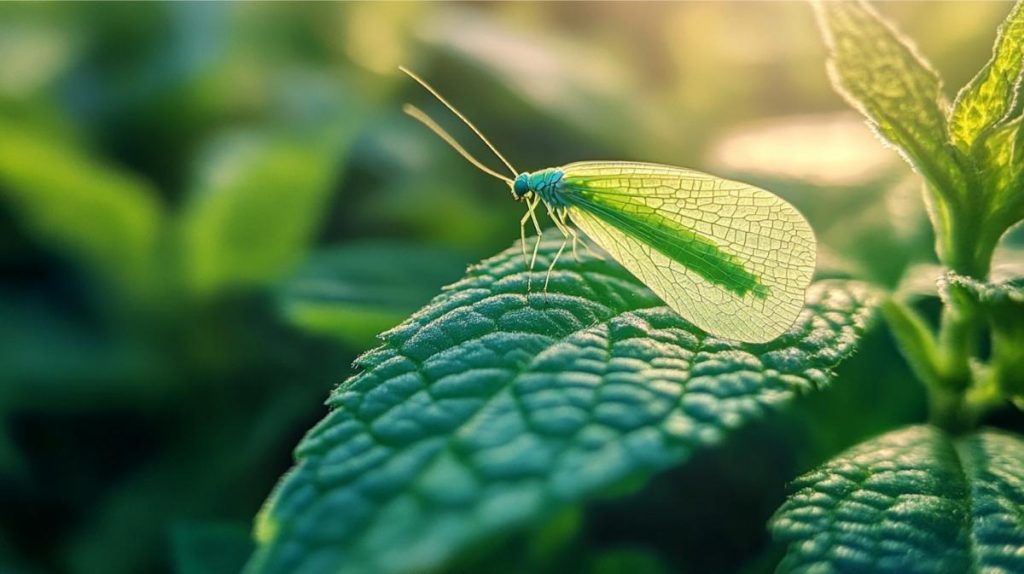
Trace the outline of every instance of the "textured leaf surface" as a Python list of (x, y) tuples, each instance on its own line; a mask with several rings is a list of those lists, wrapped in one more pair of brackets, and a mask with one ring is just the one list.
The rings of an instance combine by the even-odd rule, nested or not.
[(796, 493), (782, 506), (771, 524), (776, 537), (790, 545), (779, 572), (898, 572), (902, 573), (985, 572), (1024, 572), (1024, 442), (1017, 436), (988, 430), (956, 439), (931, 426), (917, 426), (895, 431), (857, 446), (795, 482)]
[[(971, 197), (986, 216), (983, 228), (989, 242), (996, 242), (1006, 229), (1024, 218), (1024, 198), (1018, 193), (1024, 173), (1024, 133), (1021, 129), (1024, 105), (1019, 93), (1024, 71), (1024, 4), (1016, 3), (1001, 26), (993, 51), (993, 58), (961, 92), (954, 107), (950, 120), (950, 135), (953, 143), (966, 153), (970, 152), (978, 167), (981, 189)], [(978, 201), (980, 195), (984, 196), (983, 202)]]
[(966, 152), (983, 132), (1005, 118), (1011, 112), (1017, 92), (1017, 86), (1024, 62), (1024, 5), (1016, 3), (1001, 27), (993, 51), (993, 58), (958, 95), (950, 117), (950, 136), (954, 143)]
[[(969, 305), (977, 307), (988, 321), (991, 327), (991, 349), (990, 366), (996, 370), (994, 380), (998, 381), (1004, 394), (1012, 397), (1024, 409), (1024, 276), (1018, 275), (1023, 259), (1018, 257), (1016, 265), (997, 267), (990, 282), (985, 282), (949, 272), (939, 280), (939, 293), (947, 303), (962, 304), (966, 300)], [(1006, 272), (1015, 273), (1007, 277)]]
[[(680, 318), (618, 266), (586, 255), (579, 264), (568, 257), (555, 269), (548, 293), (526, 293), (527, 279), (519, 245), (472, 268), (467, 276), (383, 338), (384, 344), (357, 361), (363, 371), (338, 387), (329, 400), (332, 412), (307, 435), (297, 450), (298, 465), (282, 480), (256, 523), (261, 546), (248, 566), (250, 572), (290, 572), (421, 571), (439, 565), (465, 547), (488, 536), (537, 521), (628, 480), (640, 479), (684, 461), (694, 449), (720, 441), (730, 430), (803, 392), (829, 383), (831, 367), (850, 354), (874, 306), (874, 297), (861, 285), (829, 281), (811, 287), (807, 307), (789, 333), (767, 344), (741, 344), (708, 337)], [(545, 242), (539, 269), (561, 242)]]
[(987, 202), (990, 210), (998, 212), (1009, 203), (1008, 222), (1002, 225), (1007, 226), (1020, 217), (1013, 214), (1015, 202), (1020, 205), (1020, 200), (1015, 198), (1014, 181), (1019, 177), (1024, 166), (1021, 161), (1024, 156), (1024, 150), (1019, 140), (1021, 136), (1020, 128), (1024, 117), (1019, 116), (1007, 122), (994, 127), (989, 131), (982, 144), (975, 149), (976, 160), (985, 167), (984, 176), (985, 189), (984, 193), (988, 194)]
[[(1024, 349), (1024, 276), (1017, 275), (1007, 276), (993, 272), (993, 280), (988, 282), (978, 280), (951, 272), (946, 272), (938, 281), (939, 294), (947, 304), (960, 304), (965, 300), (978, 307), (991, 322), (994, 330), (994, 336), (1013, 334), (1017, 337), (1014, 346)], [(1016, 270), (1013, 266), (1007, 270)], [(1017, 353), (1024, 355), (1024, 350)]]
[(1017, 311), (1024, 311), (1024, 277), (1018, 276), (990, 282), (985, 282), (951, 272), (947, 272), (938, 282), (939, 292), (944, 298), (949, 299), (951, 289), (960, 289), (980, 304), (996, 313), (1011, 315), (1006, 319), (1014, 319)]
[(960, 189), (962, 176), (947, 146), (946, 105), (942, 95), (939, 77), (917, 53), (914, 47), (863, 1), (852, 2), (819, 2), (815, 4), (820, 24), (830, 51), (829, 71), (835, 85), (851, 104), (863, 113), (878, 132), (902, 151), (924, 176), (943, 190)]

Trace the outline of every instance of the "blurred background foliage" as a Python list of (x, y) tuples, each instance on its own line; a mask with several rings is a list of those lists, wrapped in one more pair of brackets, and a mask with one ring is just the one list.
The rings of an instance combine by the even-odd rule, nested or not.
[[(907, 284), (934, 256), (918, 180), (894, 152), (883, 147), (832, 91), (824, 70), (824, 50), (809, 7), (797, 3), (383, 4), (6, 4), (0, 5), (0, 498), (0, 572), (232, 572), (246, 561), (252, 516), (291, 461), (290, 449), (323, 412), (323, 400), (377, 333), (395, 324), (460, 276), (465, 266), (508, 246), (516, 237), (520, 209), (501, 185), (478, 173), (399, 110), (407, 99), (447, 119), (396, 67), (404, 63), (431, 80), (525, 170), (585, 159), (645, 160), (693, 167), (759, 184), (792, 201), (809, 217), (821, 241), (819, 276), (858, 277), (892, 289)], [(832, 388), (739, 434), (725, 449), (704, 455), (625, 498), (595, 503), (536, 532), (514, 534), (453, 568), (471, 570), (500, 554), (511, 571), (537, 564), (595, 572), (770, 571), (778, 555), (767, 539), (764, 522), (782, 499), (786, 480), (867, 435), (924, 417), (923, 396), (884, 333), (875, 331)], [(987, 59), (996, 26), (1010, 9), (1008, 3), (886, 3), (878, 7), (914, 39), (951, 85), (963, 85)], [(463, 128), (443, 120), (473, 151), (484, 154)]]

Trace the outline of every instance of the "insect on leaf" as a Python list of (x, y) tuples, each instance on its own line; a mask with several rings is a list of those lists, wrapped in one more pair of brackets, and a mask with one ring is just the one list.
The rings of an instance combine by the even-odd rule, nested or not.
[[(383, 345), (358, 360), (363, 371), (337, 387), (329, 401), (332, 410), (297, 447), (297, 466), (283, 478), (258, 520), (257, 533), (261, 546), (247, 568), (250, 573), (299, 572), (422, 572), (436, 568), (476, 544), (515, 528), (533, 526), (575, 505), (683, 462), (697, 449), (718, 442), (732, 430), (807, 391), (829, 384), (831, 368), (851, 354), (874, 308), (875, 297), (861, 284), (838, 282), (819, 283), (809, 290), (808, 303), (788, 333), (763, 346), (714, 339), (684, 320), (617, 264), (582, 253), (580, 263), (568, 259), (555, 268), (548, 292), (526, 293), (527, 275), (519, 245), (481, 263), (400, 326), (382, 335)], [(561, 241), (561, 237), (542, 244), (542, 263), (550, 260)]]

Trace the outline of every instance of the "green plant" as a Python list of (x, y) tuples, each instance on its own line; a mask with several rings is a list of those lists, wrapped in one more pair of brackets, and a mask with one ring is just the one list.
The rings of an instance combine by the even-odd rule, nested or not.
[[(945, 303), (938, 334), (934, 334), (922, 318), (900, 297), (889, 298), (884, 308), (891, 327), (916, 375), (927, 384), (932, 398), (932, 422), (954, 431), (972, 427), (977, 417), (1003, 397), (1015, 395), (1013, 376), (1020, 357), (1006, 338), (1013, 329), (1012, 308), (998, 312), (981, 298), (1020, 301), (1013, 281), (986, 285), (998, 241), (1014, 223), (1024, 219), (1024, 195), (1019, 191), (1024, 179), (1024, 164), (1017, 155), (1024, 149), (1019, 130), (1022, 118), (1016, 97), (1024, 59), (1024, 17), (1016, 5), (1002, 27), (990, 61), (960, 93), (951, 107), (944, 101), (938, 76), (910, 45), (865, 4), (820, 5), (817, 12), (831, 50), (830, 71), (838, 90), (865, 115), (879, 134), (899, 150), (924, 179), (924, 195), (936, 238), (936, 251), (947, 275), (939, 286)], [(980, 355), (983, 331), (990, 318), (1001, 324), (992, 323), (992, 352), (988, 362)], [(986, 288), (998, 293), (981, 297)], [(1019, 262), (1019, 252), (1008, 255)]]
[(797, 481), (797, 491), (778, 512), (771, 525), (777, 537), (790, 545), (781, 570), (825, 569), (915, 572), (1014, 571), (1024, 568), (1024, 440), (1018, 435), (976, 428), (984, 414), (1020, 397), (1021, 350), (1024, 346), (1024, 297), (1020, 251), (1009, 247), (1002, 256), (1009, 263), (992, 275), (993, 261), (998, 242), (1011, 226), (1024, 219), (1022, 117), (1018, 94), (1024, 63), (1024, 9), (1016, 4), (999, 31), (991, 60), (959, 94), (951, 106), (944, 100), (938, 75), (897, 31), (865, 3), (817, 3), (817, 12), (831, 52), (829, 67), (835, 86), (867, 119), (881, 137), (897, 148), (924, 179), (924, 194), (936, 239), (936, 251), (944, 271), (927, 266), (942, 302), (937, 331), (914, 306), (916, 296), (895, 292), (881, 305), (889, 327), (909, 365), (928, 391), (930, 425), (896, 430), (858, 446)]
[[(857, 446), (796, 481), (796, 489), (770, 522), (775, 537), (786, 546), (780, 571), (1016, 571), (1024, 566), (1024, 439), (1012, 433), (977, 428), (990, 410), (1024, 396), (1024, 288), (1020, 252), (1006, 248), (1009, 265), (994, 270), (992, 261), (1001, 236), (1024, 216), (1020, 82), (1024, 63), (1024, 10), (1017, 4), (1000, 30), (992, 60), (949, 106), (943, 100), (938, 76), (899, 33), (864, 2), (815, 4), (831, 55), (829, 67), (835, 86), (920, 173), (943, 272), (933, 277), (942, 303), (937, 330), (922, 311), (929, 298), (917, 291), (884, 289), (848, 279), (814, 283), (803, 314), (789, 334), (759, 346), (711, 339), (682, 320), (616, 264), (588, 257), (556, 267), (548, 293), (528, 292), (518, 245), (484, 261), (409, 319), (381, 336), (383, 344), (357, 361), (361, 372), (339, 386), (328, 401), (332, 412), (306, 435), (296, 452), (297, 466), (283, 478), (255, 523), (259, 547), (248, 566), (248, 572), (414, 572), (443, 566), (468, 567), (502, 547), (495, 542), (509, 532), (533, 529), (520, 559), (506, 568), (558, 569), (580, 528), (582, 510), (589, 501), (635, 495), (655, 474), (683, 464), (761, 416), (829, 385), (835, 367), (852, 353), (878, 307), (912, 370), (928, 390), (930, 423), (895, 430)], [(591, 571), (661, 568), (642, 555), (602, 554), (572, 567)], [(543, 243), (542, 258), (550, 257), (557, 241)], [(929, 273), (935, 266), (921, 266), (906, 275)]]
[[(710, 339), (677, 316), (619, 266), (588, 257), (575, 269), (566, 267), (553, 275), (548, 294), (526, 292), (527, 275), (518, 245), (472, 268), (469, 275), (384, 337), (384, 345), (359, 359), (363, 372), (339, 387), (331, 397), (332, 413), (309, 434), (298, 449), (299, 465), (284, 481), (256, 523), (257, 537), (263, 545), (252, 565), (254, 571), (291, 571), (305, 568), (410, 571), (441, 564), (462, 549), (512, 527), (549, 520), (586, 499), (611, 490), (627, 488), (690, 457), (698, 448), (714, 444), (745, 421), (828, 382), (829, 369), (850, 353), (874, 306), (869, 290), (856, 283), (826, 282), (812, 288), (808, 306), (792, 332), (767, 345), (742, 345)], [(561, 241), (553, 239), (542, 246), (544, 258), (552, 257)]]

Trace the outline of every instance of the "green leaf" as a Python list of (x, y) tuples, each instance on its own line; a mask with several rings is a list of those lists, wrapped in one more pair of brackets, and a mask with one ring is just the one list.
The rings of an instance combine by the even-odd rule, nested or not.
[(999, 315), (1001, 319), (1011, 320), (1016, 318), (1016, 311), (1021, 310), (1020, 306), (1024, 305), (1024, 277), (1012, 277), (999, 281), (985, 282), (949, 272), (938, 280), (939, 292), (945, 299), (949, 299), (950, 290), (955, 289), (963, 290), (974, 300), (988, 310), (990, 314)]
[(992, 58), (980, 72), (961, 90), (954, 103), (949, 122), (950, 139), (964, 152), (969, 153), (975, 142), (984, 139), (985, 132), (1000, 122), (1007, 120), (1014, 107), (1024, 60), (1024, 10), (1019, 2), (1014, 6), (999, 30)]
[(975, 198), (985, 219), (982, 229), (985, 239), (975, 239), (978, 243), (995, 245), (1008, 229), (1019, 221), (1024, 220), (1024, 195), (1019, 192), (1024, 183), (1024, 132), (1020, 129), (1024, 120), (1024, 116), (1018, 116), (1008, 121), (998, 125), (989, 130), (983, 144), (976, 148), (976, 157), (981, 169), (984, 197)]
[[(297, 450), (298, 465), (283, 478), (257, 521), (256, 534), (261, 546), (248, 566), (250, 572), (419, 572), (442, 564), (472, 544), (514, 528), (537, 524), (570, 506), (626, 484), (638, 485), (654, 473), (684, 462), (694, 450), (719, 442), (733, 429), (802, 393), (829, 384), (831, 368), (851, 353), (874, 308), (876, 299), (860, 283), (820, 282), (809, 291), (807, 307), (789, 333), (767, 344), (742, 344), (709, 337), (676, 315), (619, 266), (587, 255), (578, 263), (567, 256), (553, 272), (548, 292), (528, 291), (521, 248), (517, 245), (470, 269), (469, 275), (383, 337), (383, 345), (358, 359), (362, 371), (338, 387), (329, 400), (332, 412), (309, 432)], [(537, 269), (543, 269), (561, 241), (545, 241)], [(543, 271), (532, 282), (542, 284)]]
[(957, 439), (932, 426), (914, 426), (890, 433), (858, 445), (794, 482), (795, 492), (779, 510), (770, 525), (776, 538), (790, 545), (778, 572), (1018, 572), (1024, 569), (1024, 441), (1019, 436), (988, 430)]
[(466, 257), (451, 251), (402, 242), (366, 241), (342, 245), (316, 253), (298, 271), (281, 285), (281, 309), (291, 323), (307, 331), (334, 337), (353, 344), (371, 344), (377, 334), (398, 324), (404, 318), (429, 301), (442, 286), (458, 279), (466, 268)]
[(296, 137), (263, 133), (240, 133), (217, 141), (205, 156), (183, 216), (181, 235), (185, 269), (188, 283), (194, 292), (208, 295), (222, 288), (265, 284), (283, 276), (300, 263), (324, 213), (336, 170), (336, 148)]
[(985, 282), (949, 272), (939, 280), (939, 292), (947, 304), (957, 304), (965, 298), (981, 311), (991, 327), (991, 379), (999, 388), (1002, 393), (1019, 401), (1024, 400), (1024, 276), (1014, 276)]
[[(1024, 150), (1018, 142), (1020, 135), (1020, 127), (1024, 116), (1019, 116), (990, 130), (982, 145), (975, 149), (975, 153), (979, 164), (984, 168), (984, 177), (989, 196), (986, 202), (990, 210), (998, 212), (1000, 205), (1008, 200), (1012, 203), (1013, 183), (1019, 177), (1024, 166), (1021, 161)], [(1005, 228), (1017, 219), (1003, 224)]]
[(159, 239), (162, 231), (162, 207), (155, 192), (148, 183), (91, 157), (49, 133), (0, 117), (0, 200), (8, 203), (26, 231), (51, 248), (69, 254), (76, 262), (121, 289), (123, 293), (140, 294), (152, 287)]
[(851, 2), (818, 2), (814, 4), (830, 54), (828, 68), (835, 87), (853, 106), (866, 116), (873, 128), (902, 152), (905, 156), (941, 194), (959, 193), (963, 186), (963, 176), (947, 143), (946, 104), (941, 92), (941, 81), (936, 73), (909, 42), (864, 1)]
[(886, 320), (898, 347), (918, 379), (930, 386), (937, 386), (941, 384), (943, 363), (934, 334), (924, 320), (912, 307), (896, 297), (886, 300), (881, 307), (882, 313)]

